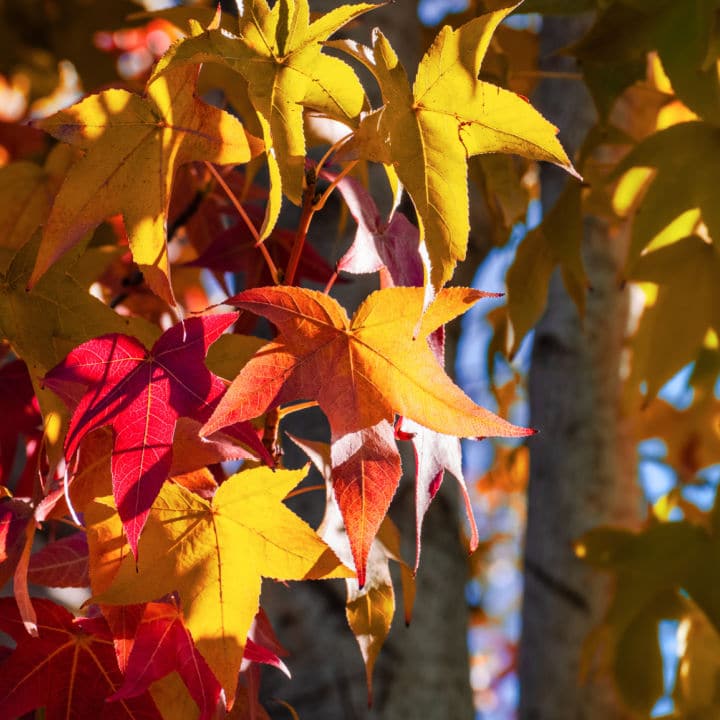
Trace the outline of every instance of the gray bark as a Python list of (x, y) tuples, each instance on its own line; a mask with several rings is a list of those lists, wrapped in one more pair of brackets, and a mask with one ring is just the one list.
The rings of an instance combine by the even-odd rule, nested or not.
[[(531, 442), (531, 466), (525, 558), (525, 587), (519, 675), (521, 686), (520, 717), (524, 720), (612, 720), (626, 717), (608, 680), (598, 671), (597, 658), (590, 658), (588, 673), (581, 674), (583, 643), (592, 629), (598, 625), (607, 606), (610, 588), (607, 578), (596, 573), (574, 556), (573, 543), (583, 532), (602, 524), (636, 527), (640, 519), (641, 499), (620, 414), (620, 361), (627, 314), (627, 296), (618, 283), (620, 256), (603, 220), (586, 218), (583, 254), (591, 285), (584, 322), (580, 320), (558, 277), (553, 278), (547, 312), (537, 328), (530, 375), (531, 424), (541, 431)], [(585, 133), (595, 120), (591, 101), (581, 81), (544, 81), (535, 100), (541, 111), (560, 127), (560, 137), (571, 152), (577, 149)], [(545, 56), (577, 38), (587, 26), (587, 19), (545, 19), (541, 52)], [(543, 206), (549, 210), (566, 180), (552, 168), (542, 172)], [(570, 58), (554, 57), (547, 61), (543, 69), (577, 71)]]

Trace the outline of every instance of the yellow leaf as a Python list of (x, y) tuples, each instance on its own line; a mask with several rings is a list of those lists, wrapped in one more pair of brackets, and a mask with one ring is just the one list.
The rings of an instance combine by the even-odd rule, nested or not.
[[(40, 380), (49, 370), (64, 359), (68, 352), (78, 345), (90, 339), (110, 332), (129, 333), (151, 344), (160, 332), (143, 319), (122, 317), (88, 293), (71, 275), (76, 253), (70, 253), (54, 264), (30, 291), (26, 289), (29, 277), (34, 264), (40, 239), (39, 234), (16, 252), (6, 272), (0, 274), (0, 336), (9, 341), (15, 353), (27, 363), (44, 417), (67, 419), (66, 406), (51, 392), (43, 389)], [(60, 452), (63, 434), (55, 433), (55, 451)]]
[(243, 4), (236, 37), (222, 30), (209, 30), (199, 36), (187, 39), (171, 49), (159, 62), (155, 72), (156, 77), (173, 66), (186, 63), (218, 62), (226, 64), (246, 79), (251, 103), (268, 125), (282, 181), (283, 192), (296, 204), (300, 204), (304, 177), (306, 148), (303, 125), (303, 111), (306, 107), (351, 126), (357, 125), (362, 111), (367, 109), (367, 102), (363, 88), (353, 70), (340, 60), (322, 54), (322, 42), (352, 19), (374, 8), (373, 4), (342, 5), (311, 23), (307, 0), (278, 0), (270, 10), (265, 0), (246, 0)]
[(48, 156), (44, 167), (25, 161), (15, 162), (0, 168), (0, 201), (2, 208), (0, 215), (0, 246), (3, 252), (0, 256), (0, 270), (5, 271), (12, 255), (12, 251), (16, 251), (30, 239), (37, 227), (45, 222), (51, 209), (52, 201), (73, 159), (73, 151), (66, 146), (56, 146)]
[(85, 150), (86, 155), (73, 166), (57, 196), (44, 231), (43, 240), (30, 284), (34, 284), (63, 253), (78, 243), (83, 236), (111, 215), (122, 213), (134, 258), (154, 292), (169, 303), (175, 304), (170, 284), (166, 240), (168, 204), (175, 173), (179, 166), (192, 161), (205, 160), (221, 164), (244, 163), (263, 149), (260, 141), (246, 133), (241, 123), (230, 114), (201, 102), (194, 94), (197, 69), (182, 68), (147, 84), (146, 95), (140, 96), (121, 89), (110, 89), (88, 97), (73, 106), (36, 124), (59, 139)]
[(225, 689), (228, 698), (233, 698), (247, 634), (257, 611), (262, 577), (284, 580), (319, 579), (352, 575), (310, 527), (283, 505), (282, 500), (304, 477), (306, 470), (293, 471), (258, 468), (236, 474), (222, 484), (211, 501), (207, 501), (174, 484), (166, 483), (155, 501), (139, 543), (137, 568), (126, 546), (114, 512), (110, 512), (112, 498), (103, 498), (87, 508), (92, 573), (102, 572), (106, 577), (114, 565), (116, 569), (112, 586), (94, 599), (106, 604), (129, 604), (152, 600), (174, 590), (178, 591), (186, 623), (199, 649)]
[(474, 155), (497, 152), (516, 153), (532, 159), (553, 162), (573, 173), (572, 166), (556, 137), (557, 129), (549, 123), (523, 98), (497, 86), (477, 79), (481, 64), (495, 28), (515, 6), (511, 5), (474, 19), (455, 30), (445, 26), (420, 62), (413, 89), (394, 51), (381, 32), (375, 30), (372, 61), (369, 50), (355, 47), (351, 54), (373, 69), (381, 88), (385, 104), (379, 116), (366, 118), (360, 129), (364, 139), (359, 148), (369, 160), (393, 163), (416, 208), (422, 237), (427, 245), (431, 263), (431, 278), (434, 289), (442, 287), (452, 276), (457, 261), (465, 258), (469, 230), (467, 182), (467, 158)]
[(652, 307), (646, 308), (633, 341), (633, 365), (630, 382), (636, 384), (644, 380), (647, 384), (647, 399), (653, 398), (663, 384), (685, 365), (695, 359), (702, 346), (709, 327), (720, 333), (720, 256), (715, 247), (696, 236), (692, 236), (645, 255), (635, 264), (631, 279), (660, 284), (656, 302)]

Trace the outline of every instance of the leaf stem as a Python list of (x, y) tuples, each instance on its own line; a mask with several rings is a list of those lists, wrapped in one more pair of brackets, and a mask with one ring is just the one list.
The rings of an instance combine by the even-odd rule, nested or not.
[(215, 179), (222, 188), (246, 224), (255, 241), (255, 245), (260, 251), (267, 265), (273, 281), (275, 285), (279, 285), (279, 279), (277, 268), (262, 240), (254, 224), (248, 216), (242, 205), (229, 186), (211, 163), (205, 160), (206, 165)]
[(345, 167), (330, 184), (323, 193), (321, 197), (315, 202), (313, 207), (314, 211), (318, 211), (322, 209), (330, 195), (344, 177), (357, 165), (358, 161), (354, 160)]
[(310, 223), (315, 211), (315, 193), (317, 178), (314, 168), (308, 167), (305, 172), (305, 185), (302, 197), (302, 206), (301, 215), (292, 249), (284, 279), (285, 285), (293, 285), (299, 264)]
[(318, 405), (318, 401), (306, 401), (308, 402), (303, 402), (281, 408), (278, 410), (278, 414), (281, 419), (295, 412), (309, 408), (314, 407)]
[(323, 484), (318, 484), (314, 485), (296, 489), (292, 491), (287, 495), (285, 496), (285, 500), (310, 492), (321, 490), (325, 490), (326, 486)]
[(335, 283), (338, 277), (338, 273), (337, 268), (333, 273), (325, 287), (323, 291), (323, 294), (327, 295)]

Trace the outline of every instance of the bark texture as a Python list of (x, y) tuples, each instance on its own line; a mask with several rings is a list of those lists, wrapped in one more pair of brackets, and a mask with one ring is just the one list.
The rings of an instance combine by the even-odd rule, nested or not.
[[(586, 674), (581, 673), (583, 641), (603, 617), (611, 589), (607, 578), (590, 569), (574, 556), (572, 542), (588, 529), (606, 524), (636, 528), (640, 520), (641, 499), (620, 414), (620, 362), (627, 315), (627, 295), (618, 282), (621, 254), (606, 224), (598, 218), (586, 218), (583, 254), (590, 281), (586, 315), (582, 323), (558, 276), (553, 278), (547, 312), (537, 327), (530, 376), (531, 424), (541, 431), (531, 442), (531, 466), (525, 558), (525, 586), (520, 663), (520, 717), (524, 720), (611, 720), (628, 717), (619, 706), (610, 682), (598, 672), (596, 658), (591, 660)], [(570, 152), (576, 151), (588, 128), (595, 122), (593, 106), (582, 82), (555, 80), (542, 83), (535, 101), (541, 111), (560, 127), (560, 137)], [(578, 38), (587, 27), (588, 19), (548, 18), (543, 25), (541, 51), (544, 58)], [(553, 169), (543, 170), (543, 206), (550, 209), (566, 179)], [(546, 61), (543, 69), (578, 71), (571, 59), (555, 56)]]

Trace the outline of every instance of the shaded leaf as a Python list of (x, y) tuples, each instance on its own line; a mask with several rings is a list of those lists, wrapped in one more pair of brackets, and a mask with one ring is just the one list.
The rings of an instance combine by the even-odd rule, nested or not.
[(129, 700), (108, 704), (105, 699), (118, 688), (122, 679), (117, 667), (111, 638), (106, 622), (101, 618), (75, 618), (65, 609), (47, 600), (33, 600), (38, 616), (39, 637), (33, 639), (26, 632), (12, 598), (1, 598), (0, 603), (0, 630), (9, 634), (17, 644), (15, 650), (0, 666), (0, 712), (4, 717), (13, 718), (44, 706), (46, 720), (65, 720), (69, 718), (102, 718), (106, 720), (159, 720), (160, 715), (148, 694)]

